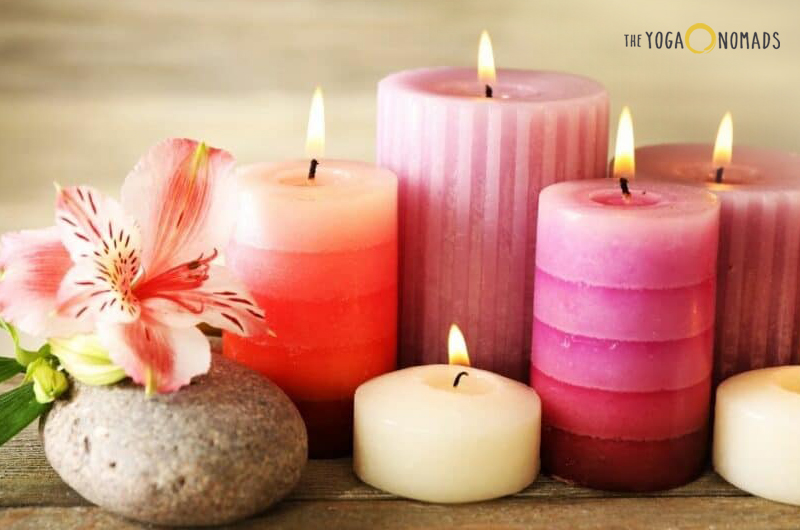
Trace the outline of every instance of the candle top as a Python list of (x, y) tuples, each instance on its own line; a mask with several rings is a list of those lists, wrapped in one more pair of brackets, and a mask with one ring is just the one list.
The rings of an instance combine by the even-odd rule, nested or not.
[(695, 215), (712, 215), (718, 207), (718, 201), (713, 195), (682, 184), (665, 182), (657, 180), (637, 178), (628, 181), (630, 196), (624, 198), (618, 178), (602, 178), (589, 180), (564, 182), (548, 186), (542, 193), (547, 195), (546, 209), (561, 209), (573, 216), (580, 215), (586, 223), (591, 224), (592, 219), (606, 219), (611, 216), (619, 218), (637, 218), (644, 222), (670, 222), (683, 219)]
[(696, 285), (715, 277), (720, 205), (719, 199), (706, 190), (673, 182), (635, 178), (629, 182), (630, 199), (623, 198), (618, 179), (606, 178), (558, 183), (547, 187), (540, 193), (537, 232), (536, 266), (541, 270), (563, 280), (601, 286), (658, 289)]
[[(411, 367), (383, 375), (362, 384), (355, 394), (361, 408), (367, 406), (376, 410), (385, 410), (387, 417), (397, 418), (408, 411), (409, 417), (425, 416), (423, 423), (434, 429), (450, 429), (466, 425), (475, 425), (483, 429), (491, 429), (493, 425), (505, 425), (509, 423), (537, 421), (540, 414), (540, 402), (537, 394), (529, 386), (485, 370), (457, 365), (436, 364)], [(459, 372), (468, 372), (467, 376), (461, 377), (456, 388), (452, 385)]]
[(364, 162), (333, 159), (320, 159), (313, 179), (308, 178), (310, 159), (296, 159), (275, 163), (265, 163), (242, 167), (238, 174), (238, 185), (240, 190), (252, 195), (266, 195), (271, 198), (280, 196), (282, 200), (308, 201), (357, 200), (358, 196), (371, 194), (389, 188), (395, 188), (398, 180), (393, 173)]
[(470, 102), (481, 101), (503, 103), (522, 103), (539, 104), (556, 101), (564, 101), (594, 97), (606, 97), (606, 90), (598, 81), (582, 76), (560, 72), (511, 69), (498, 69), (496, 80), (492, 85), (492, 98), (485, 96), (485, 85), (478, 80), (475, 68), (458, 68), (442, 67), (410, 70), (394, 73), (383, 79), (379, 85), (380, 90), (398, 89), (412, 92), (425, 96)]
[(701, 184), (711, 191), (720, 192), (747, 189), (755, 191), (784, 190), (800, 190), (800, 155), (793, 153), (777, 150), (744, 146), (733, 146), (732, 162), (724, 168), (722, 183), (715, 182), (715, 173), (717, 169), (712, 164), (713, 144), (662, 144), (641, 147), (636, 150), (637, 170), (638, 174), (645, 177), (656, 177), (676, 179), (686, 183)]
[[(718, 404), (720, 396), (725, 395), (728, 405), (736, 401), (742, 409), (758, 407), (762, 405), (777, 407), (780, 402), (794, 407), (793, 412), (800, 406), (800, 366), (782, 366), (747, 371), (729, 378), (722, 382), (718, 389)], [(796, 427), (800, 430), (800, 424)]]
[(397, 223), (396, 207), (397, 199), (397, 177), (391, 172), (360, 161), (320, 159), (314, 180), (308, 178), (310, 160), (302, 159), (252, 165), (241, 168), (237, 176), (239, 203), (234, 240), (262, 249), (279, 249), (285, 251), (310, 252), (351, 250), (386, 243), (396, 237)]

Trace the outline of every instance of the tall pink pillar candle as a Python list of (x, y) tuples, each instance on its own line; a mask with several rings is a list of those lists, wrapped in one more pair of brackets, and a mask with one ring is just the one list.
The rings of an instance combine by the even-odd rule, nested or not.
[(528, 381), (538, 194), (543, 187), (554, 182), (599, 177), (605, 174), (608, 120), (608, 94), (600, 84), (584, 77), (559, 73), (499, 69), (491, 98), (486, 97), (484, 84), (479, 83), (474, 69), (437, 68), (398, 72), (379, 82), (377, 163), (395, 172), (400, 180), (400, 301), (399, 355), (401, 366), (447, 362), (447, 331), (452, 321), (460, 324), (467, 338), (474, 365), (519, 380)]
[(721, 204), (715, 343), (715, 380), (720, 381), (731, 375), (757, 368), (800, 363), (800, 155), (771, 150), (734, 146), (732, 164), (725, 168), (721, 183), (715, 182), (716, 168), (712, 167), (713, 145), (686, 144), (648, 146), (636, 150), (637, 175), (671, 179), (709, 190), (719, 197)]
[(397, 178), (391, 172), (354, 161), (321, 159), (314, 180), (308, 178), (309, 160), (300, 160), (250, 166), (242, 169), (239, 181), (240, 202), (237, 227), (226, 253), (228, 266), (242, 279), (267, 314), (271, 332), (254, 337), (224, 336), (223, 354), (265, 374), (283, 389), (296, 404), (308, 428), (310, 456), (315, 457), (343, 456), (352, 450), (353, 397), (357, 386), (396, 367), (397, 279)]
[(711, 376), (719, 202), (711, 193), (682, 185), (636, 179), (630, 183), (630, 198), (624, 198), (617, 178), (555, 184), (541, 191), (539, 208), (531, 383), (543, 402), (542, 469), (558, 477), (594, 488), (638, 491), (670, 488), (693, 479), (702, 469), (706, 450)]

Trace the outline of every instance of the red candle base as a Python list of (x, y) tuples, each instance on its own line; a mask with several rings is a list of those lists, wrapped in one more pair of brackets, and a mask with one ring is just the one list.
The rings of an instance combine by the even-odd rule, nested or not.
[(611, 440), (578, 435), (544, 425), (542, 433), (542, 470), (560, 480), (602, 490), (619, 491), (653, 491), (669, 489), (690, 482), (702, 473), (706, 463), (708, 435), (708, 427), (680, 437), (665, 440), (643, 441)]
[(308, 436), (309, 458), (336, 458), (348, 456), (352, 451), (353, 421), (353, 399), (345, 400), (320, 402), (312, 401), (294, 401), (306, 425)]

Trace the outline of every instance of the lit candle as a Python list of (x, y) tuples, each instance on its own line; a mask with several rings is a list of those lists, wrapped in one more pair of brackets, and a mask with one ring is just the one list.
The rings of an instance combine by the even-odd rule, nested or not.
[(495, 69), (488, 34), (481, 37), (478, 72), (473, 68), (440, 68), (405, 71), (388, 76), (379, 83), (377, 163), (394, 171), (400, 178), (401, 278), (400, 361), (403, 366), (446, 361), (446, 327), (452, 321), (463, 322), (465, 335), (471, 341), (473, 365), (528, 382), (534, 256), (538, 195), (541, 188), (553, 182), (604, 176), (607, 152), (608, 94), (598, 82), (579, 76), (554, 72)]
[(732, 120), (728, 113), (720, 124), (716, 145), (688, 144), (657, 145), (639, 148), (636, 153), (640, 175), (671, 179), (707, 189), (716, 194), (721, 202), (721, 226), (719, 249), (715, 342), (715, 377), (717, 381), (742, 371), (769, 366), (800, 363), (800, 209), (800, 156), (779, 151), (738, 146), (732, 150)]
[(716, 397), (713, 456), (714, 469), (724, 478), (736, 486), (750, 493), (776, 501), (800, 505), (800, 423), (800, 366), (788, 366), (750, 371), (730, 378), (718, 387)]
[(451, 326), (449, 338), (449, 365), (430, 365), (409, 368), (381, 376), (359, 386), (355, 398), (354, 470), (361, 480), (377, 488), (405, 497), (429, 502), (458, 503), (486, 500), (518, 492), (534, 481), (538, 473), (541, 407), (538, 395), (527, 386), (493, 373), (470, 367), (464, 338), (456, 326)]
[(543, 401), (542, 469), (560, 478), (601, 489), (642, 491), (670, 488), (690, 480), (702, 471), (706, 450), (712, 359), (714, 301), (719, 205), (712, 193), (679, 184), (634, 179), (633, 132), (627, 108), (621, 118), (614, 178), (554, 184), (541, 192), (539, 209), (531, 382)]
[(356, 388), (365, 381), (396, 367), (397, 277), (397, 179), (391, 172), (360, 162), (323, 158), (324, 128), (321, 92), (313, 98), (307, 147), (307, 159), (255, 165), (240, 170), (240, 202), (237, 228), (226, 254), (228, 265), (245, 283), (266, 313), (273, 335), (246, 338), (225, 334), (224, 354), (266, 374), (295, 401), (308, 427), (310, 456), (339, 456), (350, 452), (352, 440), (352, 399)]

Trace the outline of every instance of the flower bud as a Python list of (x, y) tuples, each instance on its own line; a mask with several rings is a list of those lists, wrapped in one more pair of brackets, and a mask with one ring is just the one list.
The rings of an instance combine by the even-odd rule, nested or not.
[(112, 363), (107, 351), (101, 345), (96, 335), (90, 334), (78, 335), (66, 339), (54, 338), (49, 340), (52, 354), (58, 358), (61, 364), (68, 373), (77, 380), (89, 385), (109, 385), (124, 379), (126, 375), (123, 369)]
[(32, 362), (27, 366), (25, 380), (27, 382), (33, 381), (33, 387), (36, 400), (40, 403), (50, 403), (62, 394), (68, 389), (69, 384), (66, 376), (55, 368), (47, 358), (38, 358)]

